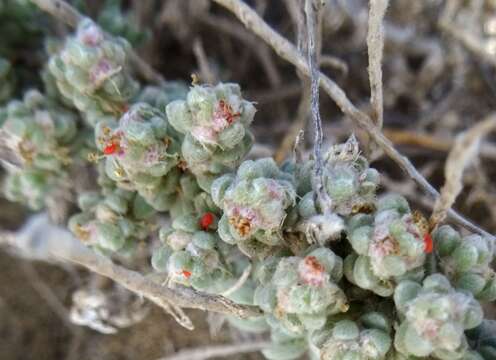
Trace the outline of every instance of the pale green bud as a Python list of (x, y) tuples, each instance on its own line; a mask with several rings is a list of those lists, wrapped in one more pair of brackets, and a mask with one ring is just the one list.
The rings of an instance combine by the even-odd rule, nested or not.
[(459, 292), (452, 288), (447, 278), (440, 274), (434, 274), (425, 279), (421, 288), (414, 283), (408, 281), (400, 283), (396, 289), (394, 298), (397, 309), (404, 315), (404, 320), (396, 333), (395, 342), (396, 349), (406, 355), (423, 356), (431, 355), (443, 359), (449, 359), (461, 357), (467, 350), (467, 341), (464, 334), (464, 330), (474, 328), (482, 322), (482, 310), (478, 302), (474, 300), (471, 294)]
[(64, 46), (59, 53), (52, 56), (49, 63), (49, 69), (55, 78), (59, 90), (66, 98), (71, 100), (76, 108), (85, 114), (86, 119), (93, 125), (103, 116), (118, 116), (122, 114), (131, 98), (136, 94), (139, 86), (130, 76), (127, 51), (130, 45), (123, 39), (106, 36), (100, 28), (89, 19), (84, 19), (78, 26), (76, 34), (68, 38)]
[(203, 180), (198, 182), (204, 190), (209, 191), (213, 177), (232, 170), (239, 165), (251, 146), (252, 136), (247, 129), (253, 118), (255, 111), (251, 103), (241, 98), (239, 86), (232, 84), (219, 84), (215, 87), (207, 86), (193, 86), (187, 96), (186, 100), (176, 100), (167, 105), (167, 115), (172, 126), (179, 132), (185, 135), (182, 147), (182, 152), (190, 170)]
[(261, 159), (256, 161), (246, 161), (241, 165), (235, 178), (224, 176), (216, 180), (212, 185), (213, 198), (217, 205), (223, 209), (224, 213), (219, 223), (219, 234), (225, 242), (239, 244), (241, 250), (249, 256), (265, 256), (269, 248), (282, 244), (282, 238), (281, 233), (283, 224), (289, 209), (295, 204), (296, 194), (291, 182), (287, 180), (291, 176), (280, 171), (272, 159)]

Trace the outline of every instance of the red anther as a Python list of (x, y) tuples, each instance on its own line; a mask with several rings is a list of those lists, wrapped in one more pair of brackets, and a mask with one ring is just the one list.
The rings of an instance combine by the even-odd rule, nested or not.
[(235, 118), (239, 117), (241, 114), (238, 112), (233, 114), (232, 111), (233, 113), (232, 107), (223, 100), (219, 100), (219, 106), (223, 115), (228, 123), (228, 124), (232, 124), (234, 122)]
[(111, 143), (107, 145), (106, 145), (103, 151), (105, 155), (110, 155), (115, 153), (118, 149), (118, 145), (115, 143)]
[(319, 262), (315, 256), (307, 256), (304, 261), (305, 261), (305, 265), (307, 265), (310, 271), (311, 270), (313, 272), (320, 273), (324, 271), (324, 269), (323, 265), (319, 263)]
[(199, 224), (200, 222), (200, 228), (201, 226), (202, 230), (207, 231), (210, 226), (214, 221), (214, 215), (210, 212), (206, 212), (201, 218)]
[(183, 273), (184, 277), (189, 278), (192, 274), (191, 272), (186, 270), (182, 270), (182, 275)]
[(428, 233), (427, 232), (424, 236), (423, 241), (424, 239), (424, 252), (428, 254), (432, 252), (433, 250), (433, 240), (430, 234)]

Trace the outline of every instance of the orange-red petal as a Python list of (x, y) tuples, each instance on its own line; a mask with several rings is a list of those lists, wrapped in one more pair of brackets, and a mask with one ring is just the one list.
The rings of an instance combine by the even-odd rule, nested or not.
[(206, 231), (214, 221), (214, 215), (210, 212), (206, 212), (201, 218), (199, 224), (200, 222), (200, 228), (201, 226), (202, 230)]
[(113, 143), (106, 145), (103, 151), (105, 155), (109, 155), (114, 154), (117, 150), (118, 147), (117, 144)]
[(428, 233), (427, 232), (424, 236), (424, 249), (425, 253), (429, 254), (430, 253), (433, 251), (433, 240), (430, 234)]

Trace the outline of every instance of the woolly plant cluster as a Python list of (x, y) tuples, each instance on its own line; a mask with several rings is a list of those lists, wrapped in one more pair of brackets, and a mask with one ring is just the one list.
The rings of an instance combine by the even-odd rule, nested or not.
[[(21, 165), (6, 164), (9, 172), (4, 185), (8, 198), (41, 210), (50, 192), (62, 182), (76, 182), (77, 176), (69, 175), (72, 163), (83, 162), (94, 184), (85, 189), (76, 189), (78, 209), (67, 224), (78, 239), (106, 256), (124, 255), (132, 259), (135, 248), (152, 249), (151, 264), (164, 286), (187, 286), (206, 293), (222, 295), (238, 303), (259, 307), (259, 317), (246, 319), (228, 318), (233, 325), (250, 332), (269, 332), (273, 344), (262, 352), (269, 360), (293, 360), (307, 353), (316, 360), (496, 359), (494, 323), (484, 319), (480, 302), (496, 300), (496, 279), (491, 267), (495, 246), (493, 240), (475, 234), (463, 236), (448, 225), (431, 231), (423, 215), (411, 208), (404, 197), (394, 194), (377, 196), (380, 175), (361, 154), (355, 137), (325, 150), (320, 180), (316, 178), (315, 159), (290, 160), (280, 165), (270, 158), (246, 160), (254, 138), (249, 128), (255, 114), (254, 104), (243, 98), (239, 85), (227, 83), (212, 85), (169, 83), (161, 87), (139, 84), (130, 71), (128, 42), (105, 33), (98, 25), (86, 18), (60, 48), (53, 50), (45, 78), (47, 97), (36, 91), (27, 91), (22, 100), (12, 100), (0, 110), (2, 131), (8, 135), (7, 147), (21, 159)], [(1, 65), (0, 77), (7, 80), (9, 67)], [(2, 81), (1, 95), (9, 93), (8, 81)]]
[(5, 195), (10, 200), (23, 202), (34, 210), (40, 210), (51, 193), (65, 181), (68, 181), (68, 168), (81, 145), (75, 140), (78, 131), (77, 115), (55, 103), (36, 90), (30, 90), (25, 93), (22, 100), (11, 100), (0, 111), (0, 128), (5, 135), (7, 144), (20, 158), (21, 166), (12, 166), (6, 167), (8, 174), (5, 181)]
[(94, 125), (104, 117), (116, 119), (125, 112), (132, 97), (136, 95), (139, 85), (130, 75), (129, 59), (128, 50), (130, 46), (126, 39), (110, 37), (96, 24), (87, 18), (79, 24), (77, 31), (73, 36), (68, 37), (61, 51), (50, 58), (49, 65), (49, 70), (56, 80), (58, 89), (63, 96), (71, 101), (74, 106), (82, 113), (89, 124)]

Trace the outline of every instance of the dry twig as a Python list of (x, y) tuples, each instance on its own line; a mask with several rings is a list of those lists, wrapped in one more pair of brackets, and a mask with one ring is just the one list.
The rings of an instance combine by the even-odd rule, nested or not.
[(47, 260), (54, 258), (80, 265), (96, 273), (109, 278), (132, 292), (149, 300), (173, 315), (178, 322), (187, 328), (192, 329), (193, 325), (180, 308), (192, 308), (236, 316), (242, 318), (260, 316), (261, 312), (257, 307), (241, 305), (235, 303), (225, 297), (198, 292), (192, 289), (184, 287), (170, 288), (161, 285), (135, 271), (130, 270), (113, 263), (111, 259), (98, 255), (75, 239), (68, 231), (49, 223), (47, 217), (42, 214), (32, 217), (19, 232), (0, 231), (0, 244), (10, 245), (17, 248), (29, 257)]
[[(357, 125), (364, 129), (392, 160), (396, 162), (422, 189), (432, 197), (438, 197), (439, 193), (418, 171), (408, 158), (404, 156), (395, 149), (393, 145), (373, 123), (369, 117), (355, 106), (348, 98), (342, 89), (332, 80), (323, 74), (320, 74), (320, 85), (324, 90), (335, 102), (343, 113), (353, 120)], [(299, 70), (308, 76), (310, 75), (310, 68), (304, 57), (300, 55), (295, 47), (286, 39), (276, 32), (266, 23), (247, 5), (239, 0), (212, 0), (230, 11), (248, 28), (269, 44), (276, 52), (280, 56), (291, 63)], [(448, 215), (452, 221), (472, 231), (493, 238), (493, 236), (456, 212), (450, 208)]]
[[(224, 297), (202, 293), (189, 288), (179, 287), (173, 289), (163, 286), (148, 279), (137, 272), (125, 268), (115, 264), (109, 259), (98, 255), (88, 249), (83, 247), (77, 251), (64, 251), (64, 248), (58, 249), (53, 249), (53, 254), (57, 257), (80, 265), (94, 272), (109, 278), (129, 290), (137, 294), (146, 298), (169, 312), (175, 311), (179, 308), (192, 308), (233, 315), (242, 318), (246, 318), (260, 315), (260, 311), (257, 307), (239, 305)], [(181, 324), (188, 328), (193, 328), (193, 325), (180, 312), (178, 315)]]
[[(50, 14), (59, 20), (72, 27), (75, 28), (84, 16), (69, 4), (62, 0), (30, 0), (41, 9)], [(150, 65), (145, 62), (131, 49), (129, 52), (130, 60), (133, 66), (140, 75), (146, 80), (161, 86), (166, 82), (163, 76), (156, 72)]]
[(267, 341), (257, 341), (253, 342), (225, 345), (209, 346), (186, 350), (180, 351), (179, 353), (169, 356), (160, 358), (159, 360), (203, 360), (215, 357), (227, 357), (243, 353), (256, 352), (268, 347), (271, 343)]
[[(297, 73), (301, 83), (301, 95), (296, 114), (289, 129), (280, 143), (277, 150), (274, 155), (276, 162), (280, 164), (284, 161), (294, 145), (295, 140), (300, 132), (305, 130), (309, 114), (311, 99), (311, 84), (310, 79), (299, 72)], [(297, 48), (300, 54), (304, 54), (308, 49), (307, 38), (307, 29), (305, 25), (305, 17), (303, 13), (303, 5), (297, 0), (285, 0), (285, 2), (287, 9), (290, 14), (294, 24), (294, 30), (297, 35)], [(322, 24), (318, 24), (319, 28)]]
[(347, 76), (349, 71), (348, 66), (344, 61), (337, 57), (330, 55), (321, 55), (319, 63), (321, 67), (331, 67), (339, 70), (345, 76)]
[(440, 22), (440, 27), (451, 36), (458, 41), (468, 50), (478, 57), (491, 65), (496, 67), (496, 58), (493, 54), (489, 53), (477, 37), (467, 32), (462, 30), (454, 25), (450, 23), (444, 22)]
[(373, 112), (373, 118), (377, 127), (382, 128), (383, 122), (383, 92), (382, 69), (382, 63), (384, 44), (384, 30), (383, 21), (389, 0), (370, 0), (367, 42), (369, 66), (368, 67), (369, 78), (371, 93), (371, 101)]
[(200, 73), (200, 77), (203, 83), (211, 84), (215, 84), (217, 76), (212, 70), (204, 48), (202, 40), (198, 36), (193, 42), (192, 48), (198, 64)]
[[(484, 46), (480, 38), (466, 30), (453, 23), (453, 19), (460, 2), (453, 0), (447, 0), (444, 9), (439, 21), (439, 27), (456, 40), (472, 53), (484, 61), (496, 67), (496, 59)], [(474, 12), (474, 18), (476, 15)]]
[(496, 114), (492, 114), (464, 133), (460, 134), (455, 144), (448, 157), (445, 167), (445, 182), (440, 195), (436, 200), (430, 220), (431, 228), (434, 228), (446, 218), (447, 212), (454, 203), (457, 197), (463, 188), (463, 173), (466, 167), (471, 163), (478, 152), (481, 138), (496, 128)]
[[(432, 135), (426, 133), (410, 130), (405, 130), (389, 128), (382, 129), (386, 136), (394, 143), (398, 145), (417, 146), (430, 151), (449, 152), (452, 148), (455, 142), (451, 137), (447, 137)], [(480, 156), (491, 159), (496, 159), (496, 146), (489, 142), (482, 142), (480, 145)]]
[(318, 25), (316, 20), (321, 9), (321, 4), (319, 0), (306, 0), (305, 7), (308, 43), (308, 60), (311, 83), (311, 113), (315, 132), (314, 149), (314, 158), (315, 162), (313, 180), (315, 183), (314, 189), (322, 210), (326, 214), (331, 211), (332, 201), (328, 195), (324, 190), (323, 179), (323, 172), (324, 164), (322, 154), (323, 131), (319, 105), (319, 91), (320, 73), (318, 65), (318, 51), (316, 46)]

